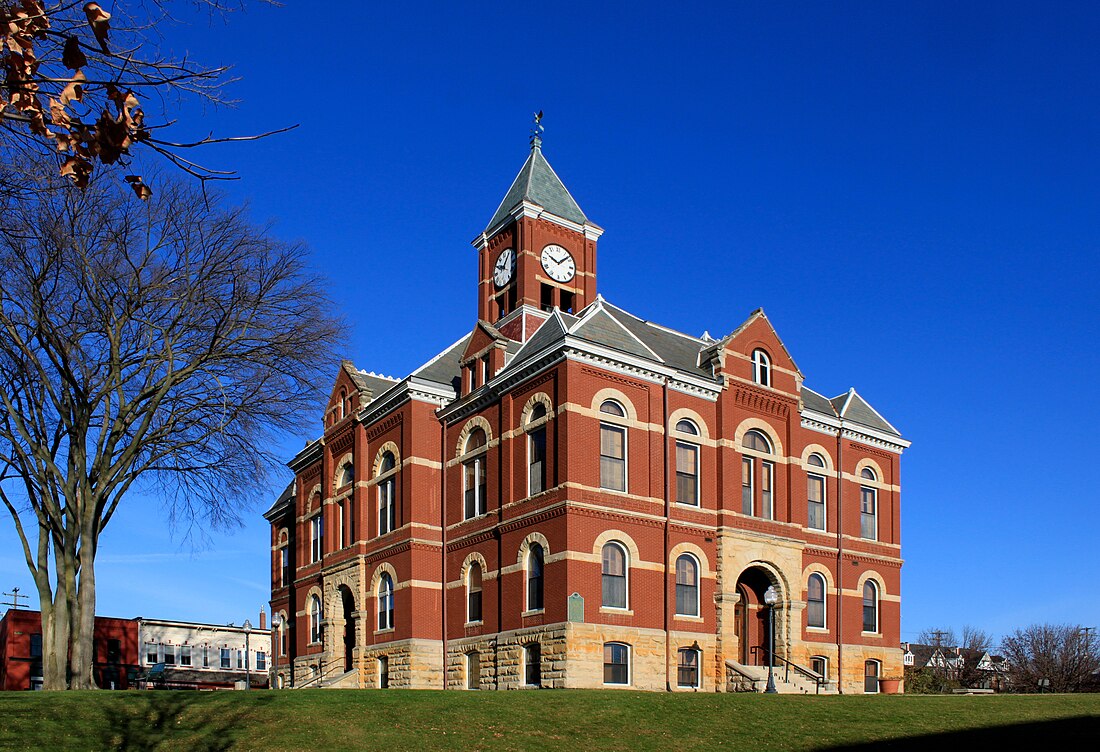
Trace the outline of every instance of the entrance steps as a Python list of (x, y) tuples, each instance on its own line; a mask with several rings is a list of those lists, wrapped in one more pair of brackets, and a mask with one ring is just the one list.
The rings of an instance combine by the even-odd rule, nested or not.
[(358, 689), (358, 672), (355, 668), (342, 674), (332, 677), (321, 684), (319, 688), (326, 689)]
[[(726, 661), (728, 691), (741, 691), (764, 692), (767, 686), (768, 670), (767, 666), (747, 665), (732, 661)], [(813, 681), (793, 671), (788, 674), (784, 666), (775, 666), (773, 670), (773, 680), (778, 694), (837, 694), (835, 683), (831, 682), (818, 689)]]

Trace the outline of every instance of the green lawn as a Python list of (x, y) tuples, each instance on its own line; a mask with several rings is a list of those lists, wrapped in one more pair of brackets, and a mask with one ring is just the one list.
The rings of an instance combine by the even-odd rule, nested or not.
[(308, 690), (269, 692), (163, 692), (0, 693), (0, 749), (25, 750), (307, 750), (515, 750), (708, 750), (712, 749), (789, 750), (861, 747), (945, 752), (954, 748), (1010, 750), (1032, 748), (1045, 752), (1068, 743), (1077, 749), (1095, 749), (1100, 735), (1100, 695), (995, 696), (955, 697), (923, 696), (790, 696), (640, 693), (621, 691), (517, 691), (509, 692), (345, 691)]

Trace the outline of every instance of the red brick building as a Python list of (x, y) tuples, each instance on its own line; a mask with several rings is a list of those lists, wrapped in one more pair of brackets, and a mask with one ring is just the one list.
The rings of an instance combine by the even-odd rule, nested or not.
[[(41, 612), (21, 609), (9, 609), (0, 621), (0, 690), (28, 690), (41, 689), (43, 680), (42, 657), (42, 633)], [(129, 689), (139, 669), (138, 625), (135, 620), (96, 616), (94, 624), (93, 644), (94, 650), (94, 679), (99, 687), (105, 689)]]
[(296, 478), (265, 515), (272, 528), (272, 614), (277, 614), (276, 671), (284, 685), (339, 681), (342, 685), (471, 688), (627, 686), (642, 689), (723, 691), (751, 687), (766, 659), (769, 587), (779, 598), (773, 609), (776, 654), (804, 680), (820, 674), (832, 689), (856, 693), (877, 688), (874, 675), (900, 675), (900, 454), (909, 443), (853, 389), (831, 400), (813, 391), (761, 309), (721, 339), (684, 334), (634, 316), (597, 295), (596, 252), (602, 229), (590, 222), (543, 157), (539, 139), (488, 226), (473, 242), (477, 250), (478, 319), (472, 331), (400, 380), (341, 365), (323, 421), (324, 431), (289, 463)]

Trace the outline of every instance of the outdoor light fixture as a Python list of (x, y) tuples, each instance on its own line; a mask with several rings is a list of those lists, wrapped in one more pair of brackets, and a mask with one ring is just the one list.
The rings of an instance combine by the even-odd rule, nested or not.
[(250, 620), (246, 619), (243, 625), (246, 639), (245, 658), (246, 682), (246, 690), (251, 690), (250, 671), (250, 658), (249, 654), (250, 648), (250, 634), (252, 627)]
[(281, 645), (279, 629), (282, 623), (279, 613), (272, 613), (271, 621), (272, 629), (271, 651), (272, 661), (272, 666), (271, 675), (269, 678), (269, 689), (274, 689), (278, 678), (277, 667), (277, 660)]
[(773, 694), (777, 692), (774, 680), (773, 668), (774, 660), (773, 656), (774, 650), (774, 607), (779, 601), (779, 595), (774, 586), (769, 585), (764, 595), (764, 601), (768, 608), (768, 637), (769, 641), (767, 654), (768, 668), (768, 679), (765, 693), (769, 693)]

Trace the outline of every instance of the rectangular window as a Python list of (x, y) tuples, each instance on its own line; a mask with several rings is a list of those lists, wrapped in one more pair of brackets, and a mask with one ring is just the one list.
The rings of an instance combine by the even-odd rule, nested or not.
[(824, 491), (825, 485), (825, 479), (821, 476), (809, 474), (807, 482), (808, 512), (807, 524), (811, 529), (824, 530), (826, 526), (825, 521)]
[(774, 467), (771, 462), (761, 462), (761, 517), (765, 519), (774, 519), (773, 492), (773, 485)]
[(202, 649), (202, 668), (209, 668), (210, 664), (209, 655), (209, 645), (204, 645)]
[(29, 649), (31, 658), (41, 658), (43, 653), (42, 646), (42, 634), (38, 633), (34, 633), (29, 636)]
[(543, 311), (550, 312), (553, 307), (553, 292), (554, 288), (546, 284), (541, 284), (540, 295), (540, 306)]
[(280, 551), (280, 586), (285, 587), (289, 581), (289, 552), (288, 547), (284, 546)]
[(263, 651), (257, 651), (256, 656), (255, 667), (257, 671), (266, 671), (266, 653)]
[(385, 534), (395, 529), (395, 525), (396, 519), (394, 497), (395, 482), (393, 478), (389, 478), (381, 483), (378, 490), (379, 498), (379, 535)]
[(311, 543), (311, 563), (321, 562), (323, 546), (323, 515), (319, 513), (310, 519)]
[(613, 685), (629, 685), (629, 646), (619, 643), (604, 643), (604, 684)]
[(626, 428), (601, 423), (601, 451), (600, 480), (601, 488), (625, 492), (627, 488), (626, 479), (626, 457), (625, 452)]
[(482, 620), (482, 591), (479, 586), (478, 589), (470, 589), (468, 596), (468, 622), (478, 622)]
[(754, 482), (754, 468), (752, 459), (745, 456), (742, 460), (742, 513), (746, 515), (753, 515)]
[(487, 355), (482, 357), (481, 362), (481, 380), (483, 384), (487, 383), (490, 379), (489, 356)]
[(541, 649), (538, 643), (527, 644), (524, 649), (525, 683), (528, 686), (538, 687), (541, 686)]
[(173, 666), (177, 664), (176, 646), (162, 644), (161, 647), (163, 655), (163, 661), (166, 666)]
[(155, 643), (146, 643), (145, 647), (146, 663), (148, 665), (153, 665), (160, 662), (159, 653), (159, 646)]
[(878, 679), (879, 669), (879, 665), (877, 661), (869, 660), (865, 662), (865, 693), (879, 693), (879, 683)]
[(464, 464), (464, 492), (465, 518), (469, 519), (486, 513), (487, 509), (486, 498), (486, 484), (485, 457), (482, 456), (469, 461)]
[(528, 446), (529, 456), (529, 496), (542, 492), (546, 486), (546, 427), (541, 427), (529, 433), (529, 442)]
[(816, 656), (811, 658), (810, 665), (811, 670), (823, 678), (828, 678), (828, 665), (826, 657)]
[(220, 648), (220, 667), (223, 669), (231, 669), (231, 654), (229, 648)]
[(245, 669), (245, 651), (238, 649), (236, 652), (236, 665), (237, 669)]
[(676, 502), (692, 505), (698, 505), (698, 447), (688, 443), (676, 442), (676, 478), (677, 482), (676, 493)]
[(691, 648), (684, 648), (679, 650), (679, 658), (677, 676), (677, 683), (680, 688), (699, 688), (699, 651)]
[(107, 639), (107, 663), (119, 663), (121, 660), (121, 641), (118, 639)]
[(346, 548), (347, 544), (345, 532), (345, 522), (346, 510), (345, 503), (342, 501), (337, 504), (337, 524), (338, 528), (336, 538), (340, 549)]
[(861, 486), (861, 537), (866, 539), (877, 540), (877, 492), (875, 489)]
[(180, 650), (179, 661), (181, 666), (192, 667), (192, 647), (188, 645), (181, 645)]
[(699, 608), (698, 586), (696, 580), (697, 571), (689, 556), (684, 555), (678, 558), (676, 565), (676, 615), (698, 616)]

